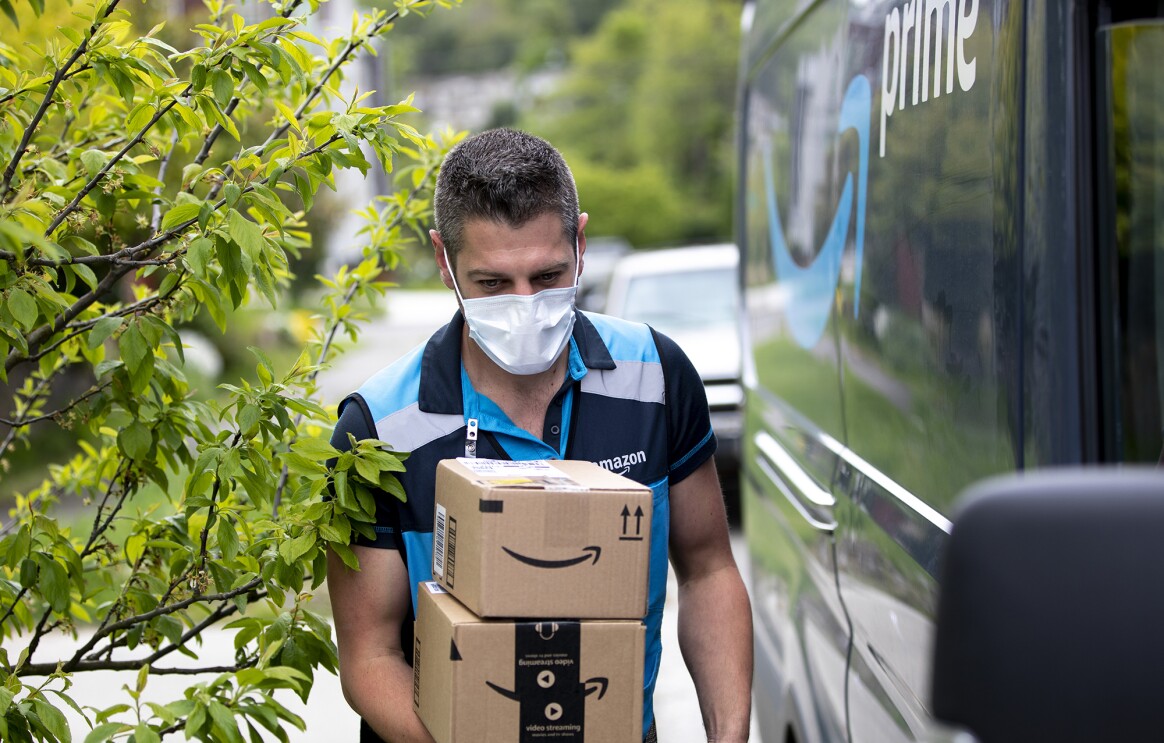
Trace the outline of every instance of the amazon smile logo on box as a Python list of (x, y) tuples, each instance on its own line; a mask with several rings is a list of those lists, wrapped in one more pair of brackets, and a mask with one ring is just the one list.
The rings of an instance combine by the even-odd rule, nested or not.
[(496, 460), (459, 459), (442, 461), (438, 467), (434, 521), (433, 577), (461, 602), (481, 617), (602, 618), (639, 619), (646, 614), (652, 496), (650, 489), (587, 461), (500, 462)]

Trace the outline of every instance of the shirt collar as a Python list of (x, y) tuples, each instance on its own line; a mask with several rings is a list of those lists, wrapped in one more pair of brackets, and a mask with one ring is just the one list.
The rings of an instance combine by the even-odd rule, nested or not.
[[(464, 326), (463, 315), (458, 308), (448, 324), (436, 332), (429, 340), (424, 351), (419, 385), (418, 404), (420, 411), (437, 414), (463, 414), (461, 382), (461, 338)], [(597, 330), (584, 313), (576, 309), (572, 336), (584, 365), (589, 369), (610, 370), (616, 367), (608, 349)]]

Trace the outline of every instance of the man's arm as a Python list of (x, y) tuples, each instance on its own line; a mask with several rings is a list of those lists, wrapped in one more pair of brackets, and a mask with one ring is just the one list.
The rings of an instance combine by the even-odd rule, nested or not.
[(334, 553), (329, 552), (328, 577), (327, 582), (337, 635), (342, 690), (348, 703), (372, 728), (379, 736), (390, 743), (432, 743), (433, 740), (412, 708), (412, 673), (401, 647), (400, 632), (403, 622), (412, 621), (410, 609), (410, 589), (406, 569), (399, 553), (395, 550), (353, 546), (360, 563), (360, 571), (352, 571)]
[(691, 475), (671, 487), (670, 555), (679, 586), (678, 630), (680, 649), (695, 684), (708, 740), (723, 743), (746, 741), (749, 733), (753, 655), (753, 641), (750, 602), (731, 550), (723, 499), (713, 459), (709, 459)]

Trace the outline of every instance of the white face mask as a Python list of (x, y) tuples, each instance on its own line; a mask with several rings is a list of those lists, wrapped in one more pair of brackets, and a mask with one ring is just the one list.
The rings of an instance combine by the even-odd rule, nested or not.
[(458, 298), (461, 302), (470, 337), (492, 361), (507, 372), (517, 375), (532, 375), (548, 370), (568, 344), (575, 321), (574, 307), (578, 281), (578, 255), (576, 242), (576, 268), (573, 286), (544, 290), (532, 295), (504, 295), (465, 299), (460, 291), (446, 249), (445, 256)]

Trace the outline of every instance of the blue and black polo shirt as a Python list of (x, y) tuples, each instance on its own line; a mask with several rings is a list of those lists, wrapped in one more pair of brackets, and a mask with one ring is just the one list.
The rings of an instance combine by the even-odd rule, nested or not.
[[(702, 381), (690, 361), (674, 341), (644, 325), (578, 310), (570, 344), (566, 379), (547, 410), (541, 440), (515, 425), (493, 401), (475, 391), (461, 362), (462, 315), (459, 311), (426, 342), (375, 375), (342, 402), (332, 444), (342, 451), (350, 448), (348, 432), (358, 440), (378, 437), (395, 451), (411, 453), (399, 478), (408, 498), (403, 504), (388, 493), (377, 493), (376, 540), (357, 540), (355, 544), (401, 550), (409, 572), (414, 613), (419, 582), (431, 580), (435, 477), (439, 460), (465, 456), (467, 421), (478, 421), (477, 457), (514, 460), (551, 459), (587, 460), (652, 488), (654, 505), (649, 583), (644, 691), (644, 736), (653, 721), (652, 699), (662, 648), (660, 635), (668, 569), (669, 486), (688, 477), (714, 454), (716, 446)], [(401, 644), (411, 663), (412, 625), (406, 621)]]

